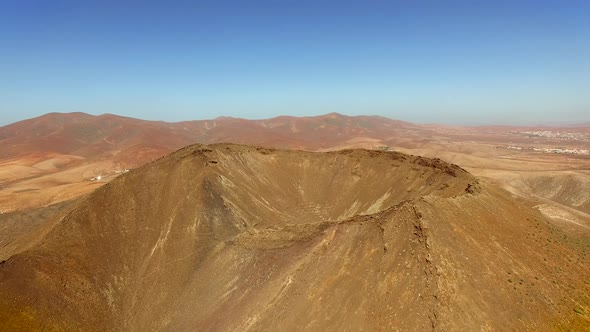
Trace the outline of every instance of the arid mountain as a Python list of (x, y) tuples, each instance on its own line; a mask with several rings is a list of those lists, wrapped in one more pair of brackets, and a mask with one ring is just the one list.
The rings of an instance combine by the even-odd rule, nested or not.
[[(414, 148), (426, 143), (431, 143), (443, 138), (460, 141), (471, 141), (505, 143), (530, 142), (531, 137), (538, 143), (545, 142), (553, 137), (534, 133), (551, 131), (546, 127), (519, 127), (499, 126), (459, 127), (432, 125), (419, 125), (377, 116), (347, 116), (335, 113), (312, 117), (297, 117), (283, 116), (262, 120), (251, 120), (227, 117), (222, 117), (211, 120), (189, 121), (170, 123), (159, 121), (148, 121), (109, 114), (95, 116), (83, 113), (50, 113), (43, 116), (0, 127), (0, 161), (24, 157), (41, 162), (50, 155), (73, 156), (89, 161), (112, 160), (129, 165), (137, 166), (167, 154), (183, 146), (196, 143), (206, 144), (224, 142), (259, 145), (268, 147), (310, 150), (329, 150), (347, 147), (378, 147), (388, 144), (392, 147)], [(570, 129), (576, 131), (581, 137), (573, 137), (572, 141), (578, 140), (582, 146), (587, 146), (590, 138), (584, 135), (590, 128), (576, 127), (558, 127), (558, 131), (563, 135)], [(563, 143), (565, 135), (552, 138)]]
[(46, 213), (42, 225), (27, 224), (36, 235), (32, 240), (0, 251), (5, 260), (0, 265), (0, 323), (3, 329), (133, 331), (158, 330), (382, 330), (419, 331), (528, 330), (532, 331), (583, 330), (590, 322), (588, 244), (559, 232), (542, 214), (488, 182), (481, 182), (460, 167), (437, 160), (384, 151), (351, 150), (317, 153), (221, 144), (190, 146), (116, 178), (80, 200), (53, 207)]
[(349, 117), (334, 113), (322, 116), (305, 118), (281, 117), (265, 120), (248, 120), (224, 117), (211, 120), (171, 123), (133, 119), (109, 114), (94, 116), (82, 113), (52, 113), (43, 116), (0, 127), (0, 213), (39, 207), (73, 198), (89, 192), (127, 169), (134, 168), (156, 159), (189, 144), (227, 142), (264, 145), (262, 146), (314, 150), (341, 147), (361, 147), (378, 145), (382, 138), (404, 136), (404, 128), (418, 128), (411, 124), (380, 117)]
[(227, 117), (221, 117), (213, 120), (191, 121), (172, 123), (157, 121), (148, 121), (107, 114), (96, 116), (83, 113), (51, 113), (40, 117), (22, 121), (0, 128), (0, 142), (4, 148), (0, 151), (0, 158), (12, 158), (25, 155), (50, 154), (74, 155), (90, 159), (110, 158), (117, 157), (145, 162), (151, 157), (159, 157), (188, 144), (197, 142), (205, 144), (219, 142), (248, 143), (276, 147), (309, 149), (328, 148), (343, 144), (352, 139), (364, 138), (383, 139), (394, 136), (396, 129), (413, 128), (418, 127), (412, 124), (376, 116), (364, 116), (350, 117), (335, 113), (314, 117), (289, 117), (285, 116), (264, 120), (250, 120)]
[(356, 148), (390, 150), (436, 158), (459, 165), (476, 176), (492, 179), (516, 195), (535, 202), (537, 208), (556, 222), (571, 227), (573, 232), (590, 234), (590, 195), (584, 195), (590, 182), (590, 127), (534, 127), (490, 126), (468, 127), (433, 125), (418, 125), (376, 116), (347, 116), (335, 113), (312, 117), (293, 117), (285, 116), (262, 120), (251, 120), (222, 117), (211, 120), (171, 123), (133, 119), (109, 114), (94, 116), (82, 113), (53, 113), (0, 128), (0, 213), (37, 208), (61, 202), (87, 194), (129, 169), (145, 164), (189, 144), (226, 142), (258, 145), (267, 147), (322, 151)]
[(193, 142), (191, 136), (185, 133), (175, 125), (159, 122), (147, 121), (107, 114), (94, 116), (83, 113), (51, 113), (40, 117), (22, 121), (0, 128), (0, 141), (4, 147), (0, 153), (0, 158), (13, 158), (21, 156), (50, 154), (73, 155), (92, 160), (122, 156), (133, 159), (140, 159), (145, 162), (141, 156), (144, 148), (158, 157), (170, 151)]

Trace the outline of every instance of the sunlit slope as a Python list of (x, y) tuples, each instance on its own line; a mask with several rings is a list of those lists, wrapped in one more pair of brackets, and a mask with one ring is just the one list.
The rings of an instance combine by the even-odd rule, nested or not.
[(538, 212), (519, 205), (501, 190), (480, 183), (462, 168), (436, 160), (389, 152), (354, 150), (324, 153), (276, 150), (225, 144), (191, 146), (116, 178), (79, 202), (40, 243), (6, 260), (0, 267), (0, 323), (5, 328), (87, 330), (327, 330), (447, 330), (512, 329), (545, 330), (587, 324), (586, 314), (575, 313), (574, 309), (587, 313), (584, 278), (589, 275), (585, 249), (549, 227)]

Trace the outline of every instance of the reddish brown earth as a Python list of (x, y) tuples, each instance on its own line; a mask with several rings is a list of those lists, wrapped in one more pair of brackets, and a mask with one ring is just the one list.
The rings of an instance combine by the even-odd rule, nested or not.
[[(590, 154), (557, 154), (533, 149), (590, 149), (590, 127), (583, 125), (567, 127), (514, 127), (504, 126), (466, 127), (431, 125), (419, 125), (373, 116), (350, 117), (335, 113), (314, 117), (301, 118), (284, 116), (265, 120), (249, 120), (223, 117), (212, 120), (171, 123), (133, 119), (108, 114), (97, 116), (80, 113), (53, 113), (0, 128), (0, 213), (41, 207), (71, 199), (89, 193), (129, 169), (137, 167), (189, 144), (227, 142), (262, 145), (269, 147), (321, 151), (357, 148), (391, 150), (437, 158), (459, 165), (479, 177), (493, 181), (517, 196), (533, 202), (534, 207), (552, 219), (556, 225), (574, 233), (589, 235), (590, 229)], [(551, 132), (554, 137), (544, 137), (530, 132)]]
[[(379, 117), (348, 117), (338, 114), (307, 118), (281, 117), (265, 120), (248, 120), (222, 117), (212, 120), (171, 123), (133, 119), (109, 114), (94, 116), (82, 113), (52, 113), (37, 118), (26, 120), (0, 128), (0, 213), (39, 207), (69, 199), (90, 192), (127, 169), (134, 168), (156, 159), (189, 144), (227, 142), (253, 144), (274, 147), (314, 150), (350, 144), (351, 140), (359, 144), (376, 141), (373, 137), (384, 137), (394, 134), (401, 134), (416, 125)], [(101, 181), (90, 181), (100, 175)]]
[[(71, 257), (57, 244), (51, 260), (24, 264), (20, 286), (3, 295), (22, 299), (20, 313), (10, 317), (13, 324), (27, 326), (26, 319), (31, 315), (30, 328), (111, 329), (125, 325), (129, 329), (194, 329), (196, 325), (220, 329), (278, 329), (270, 315), (284, 316), (298, 302), (300, 319), (288, 318), (289, 326), (322, 329), (342, 320), (356, 329), (422, 330), (435, 317), (435, 330), (524, 330), (589, 329), (587, 256), (590, 231), (590, 156), (583, 154), (556, 154), (541, 149), (590, 149), (590, 128), (584, 125), (573, 127), (460, 127), (414, 124), (373, 116), (349, 117), (335, 113), (309, 118), (283, 117), (264, 120), (248, 120), (231, 118), (173, 123), (146, 121), (110, 115), (50, 114), (0, 128), (0, 261), (14, 262), (19, 253), (37, 252), (73, 213), (83, 219), (81, 209), (93, 209), (96, 216), (116, 205), (116, 212), (105, 212), (104, 224), (128, 216), (157, 226), (108, 230), (100, 239), (78, 239), (96, 248), (65, 261), (55, 257)], [(207, 165), (221, 169), (223, 206), (250, 223), (231, 233), (239, 248), (212, 254), (208, 248), (230, 248), (203, 233), (182, 240), (182, 248), (204, 249), (206, 253), (180, 255), (170, 248), (156, 259), (124, 279), (138, 287), (154, 287), (171, 277), (166, 270), (176, 261), (206, 262), (204, 270), (173, 272), (184, 276), (184, 281), (147, 296), (141, 304), (111, 304), (111, 295), (129, 302), (128, 283), (113, 291), (118, 281), (108, 280), (107, 261), (93, 261), (102, 249), (100, 242), (110, 243), (110, 235), (134, 231), (138, 244), (127, 238), (112, 241), (131, 248), (135, 259), (109, 256), (109, 260), (124, 259), (122, 270), (136, 268), (145, 247), (160, 248), (144, 232), (164, 233), (159, 223), (177, 218), (167, 199), (185, 201), (171, 191), (191, 192), (180, 185), (179, 175), (144, 182), (136, 180), (116, 190), (119, 202), (93, 203), (106, 189), (140, 171), (135, 169), (193, 142), (212, 143), (225, 141), (322, 152), (350, 148), (397, 151), (454, 162), (478, 177), (483, 194), (460, 194), (441, 185), (441, 191), (423, 191), (446, 172), (427, 178), (419, 176), (421, 167), (444, 169), (446, 164), (425, 159), (399, 167), (400, 176), (383, 178), (389, 171), (387, 165), (366, 165), (362, 168), (334, 157), (339, 153), (313, 159), (301, 151), (282, 158), (288, 152), (231, 147), (241, 160)], [(406, 277), (388, 262), (384, 265), (395, 271), (395, 280), (411, 283), (408, 292), (419, 292), (420, 303), (408, 293), (394, 302), (375, 301), (337, 290), (360, 287), (366, 291), (375, 285), (357, 275), (367, 273), (373, 281), (380, 280), (373, 265), (359, 264), (359, 270), (350, 271), (352, 261), (376, 255), (365, 241), (373, 241), (374, 224), (360, 228), (354, 237), (339, 238), (340, 231), (368, 224), (356, 212), (390, 219), (403, 220), (407, 232), (424, 220), (437, 249), (420, 253), (414, 245), (411, 257), (418, 259), (429, 253), (437, 257), (434, 276), (416, 282), (427, 266), (409, 265)], [(213, 280), (198, 288), (193, 280), (217, 279), (215, 259), (219, 253), (229, 261), (221, 267), (258, 285), (254, 290), (242, 280), (223, 280), (226, 294), (213, 293)], [(351, 258), (345, 261), (320, 256), (310, 240), (326, 243), (326, 229), (335, 230), (338, 247), (329, 253)], [(305, 184), (305, 191), (280, 192), (300, 179), (302, 170), (318, 172), (313, 179), (325, 192)], [(160, 211), (134, 215), (120, 204), (143, 191), (141, 204)], [(180, 289), (218, 303), (216, 309), (204, 309), (193, 319), (186, 316), (188, 306), (203, 306)], [(356, 151), (355, 158), (373, 162), (385, 155), (401, 155)], [(50, 311), (37, 313), (40, 307), (21, 297), (46, 298)], [(391, 293), (392, 280), (379, 282), (371, 294)], [(339, 160), (338, 162), (310, 161), (310, 166), (285, 167), (295, 159)], [(98, 319), (90, 312), (104, 305), (104, 295), (112, 313)], [(64, 293), (55, 286), (57, 275), (73, 272), (74, 277), (60, 276), (71, 290)], [(206, 220), (233, 220), (216, 207), (213, 212), (183, 212), (220, 214)], [(342, 193), (342, 186), (370, 178), (368, 183)], [(202, 195), (204, 182), (191, 182), (201, 194), (194, 205), (204, 207)], [(203, 169), (194, 167), (183, 176), (203, 179)], [(240, 266), (244, 262), (257, 264), (264, 257), (267, 270)], [(404, 233), (390, 233), (395, 244), (409, 240)], [(383, 184), (401, 192), (384, 199)], [(236, 190), (227, 172), (242, 174)], [(305, 313), (304, 307), (317, 302), (333, 309), (314, 308)], [(490, 272), (481, 278), (480, 271), (503, 270), (509, 278)], [(148, 281), (128, 281), (149, 271)], [(292, 282), (306, 280), (313, 283), (291, 288)], [(421, 299), (426, 288), (436, 301)], [(330, 267), (323, 277), (319, 258)], [(456, 198), (436, 199), (441, 193), (452, 193)], [(181, 162), (180, 152), (164, 160)], [(246, 308), (258, 299), (267, 306)], [(410, 207), (419, 209), (419, 214), (401, 213)], [(111, 276), (123, 277), (116, 263)], [(278, 250), (283, 246), (298, 248), (295, 252)], [(181, 300), (168, 299), (162, 292), (173, 294)], [(259, 207), (265, 204), (273, 207), (269, 213)], [(265, 155), (279, 161), (268, 165)], [(91, 279), (89, 271), (104, 276)], [(358, 255), (346, 247), (361, 248)], [(343, 319), (342, 312), (358, 318)], [(172, 306), (172, 311), (160, 311), (163, 306)], [(76, 313), (66, 307), (81, 306)], [(306, 219), (305, 227), (293, 226)], [(89, 283), (80, 290), (79, 280)], [(247, 257), (237, 264), (238, 254)], [(241, 312), (231, 318), (226, 312)], [(226, 202), (243, 202), (239, 207)], [(347, 276), (357, 281), (340, 281)], [(324, 182), (338, 176), (338, 182)], [(149, 301), (162, 305), (148, 307)], [(292, 266), (308, 266), (293, 271)], [(159, 168), (162, 174), (173, 171)], [(299, 258), (308, 263), (293, 263)], [(282, 184), (273, 190), (273, 182)], [(204, 243), (207, 250), (194, 243)], [(282, 311), (270, 310), (278, 305)]]
[(530, 331), (585, 330), (590, 326), (590, 248), (587, 239), (564, 233), (538, 210), (487, 180), (479, 180), (461, 168), (439, 160), (381, 151), (351, 150), (317, 153), (221, 144), (191, 146), (115, 178), (82, 199), (40, 210), (2, 215), (0, 223), (23, 223), (32, 239), (0, 248), (4, 260), (0, 266), (0, 323), (2, 330), (246, 330), (380, 330), (421, 331), (526, 330)]

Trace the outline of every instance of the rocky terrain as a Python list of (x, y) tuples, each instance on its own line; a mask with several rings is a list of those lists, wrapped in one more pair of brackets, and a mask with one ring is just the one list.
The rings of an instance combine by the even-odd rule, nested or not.
[[(6, 213), (0, 216), (5, 244), (0, 249), (0, 330), (167, 330), (355, 330), (420, 331), (527, 330), (531, 331), (584, 330), (590, 325), (590, 249), (587, 237), (566, 233), (527, 200), (503, 190), (489, 180), (479, 180), (464, 169), (440, 160), (386, 151), (348, 150), (318, 153), (226, 144), (191, 146), (120, 175), (81, 199), (23, 213)], [(565, 190), (548, 193), (565, 204), (575, 204)], [(26, 225), (26, 230), (5, 235), (15, 223)], [(532, 187), (540, 185), (536, 180), (529, 181)], [(28, 233), (29, 240), (17, 240)]]
[[(188, 121), (173, 123), (135, 119), (108, 114), (97, 116), (81, 113), (52, 113), (0, 127), (0, 213), (36, 208), (64, 201), (89, 193), (129, 169), (136, 168), (189, 144), (226, 142), (259, 145), (267, 147), (323, 151), (356, 148), (396, 151), (432, 157), (457, 164), (478, 176), (492, 179), (519, 196), (536, 199), (531, 191), (513, 190), (515, 179), (538, 177), (541, 184), (543, 178), (557, 176), (552, 185), (562, 186), (561, 179), (580, 179), (582, 188), (588, 177), (590, 166), (589, 144), (590, 128), (586, 125), (563, 127), (519, 127), (501, 126), (467, 127), (436, 125), (418, 125), (377, 116), (347, 116), (335, 113), (312, 117), (296, 117), (284, 116), (260, 120), (251, 120), (222, 117), (210, 120)], [(566, 213), (562, 202), (545, 195), (552, 207)], [(590, 227), (590, 217), (577, 214), (576, 222)], [(549, 193), (553, 188), (545, 188), (539, 192)], [(527, 189), (528, 185), (516, 187)]]
[(265, 120), (250, 120), (222, 117), (213, 120), (191, 121), (172, 123), (157, 121), (147, 121), (108, 114), (97, 116), (81, 113), (51, 113), (43, 116), (0, 127), (0, 213), (40, 207), (70, 199), (90, 192), (118, 175), (125, 170), (137, 167), (161, 157), (189, 144), (229, 142), (261, 145), (269, 147), (315, 150), (339, 146), (348, 147), (353, 141), (357, 145), (379, 142), (374, 137), (388, 137), (392, 135), (404, 135), (409, 128), (419, 128), (409, 123), (378, 117), (349, 117), (334, 113), (317, 117), (301, 118), (284, 116)]

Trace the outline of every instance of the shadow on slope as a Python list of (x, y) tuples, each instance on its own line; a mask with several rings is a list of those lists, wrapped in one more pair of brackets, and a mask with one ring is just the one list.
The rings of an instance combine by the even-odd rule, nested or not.
[(459, 167), (436, 160), (389, 152), (352, 150), (324, 153), (278, 150), (223, 144), (191, 146), (117, 178), (81, 201), (40, 243), (2, 263), (0, 270), (0, 320), (6, 328), (89, 330), (165, 330), (351, 329), (412, 330), (503, 329), (516, 328), (538, 330), (587, 323), (586, 317), (575, 313), (573, 307), (588, 311), (583, 301), (583, 278), (588, 275), (587, 254), (545, 224), (538, 213), (515, 204), (503, 191), (481, 186), (477, 180)]

